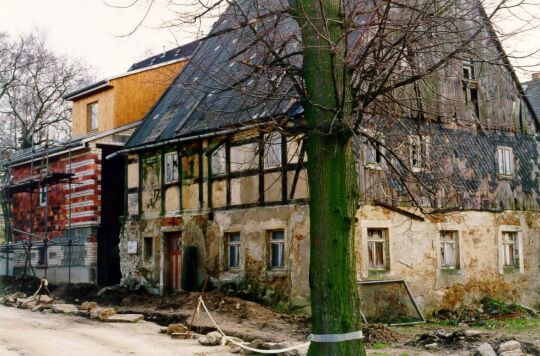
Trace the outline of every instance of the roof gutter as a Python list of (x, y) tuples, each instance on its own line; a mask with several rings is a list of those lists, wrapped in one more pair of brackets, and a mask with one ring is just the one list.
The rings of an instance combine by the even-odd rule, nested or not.
[[(19, 159), (16, 158), (12, 160), (12, 159), (5, 160), (0, 162), (0, 166), (8, 166), (15, 167), (37, 161), (42, 160), (42, 158), (45, 154), (44, 152), (40, 152), (35, 156), (31, 155), (30, 157), (22, 157)], [(81, 141), (81, 144), (72, 146), (68, 145), (55, 146), (60, 148), (52, 153), (47, 153), (47, 157), (53, 157), (64, 154), (69, 150), (73, 151), (77, 151), (86, 147), (86, 143)]]
[(86, 86), (82, 88), (70, 92), (63, 96), (63, 99), (72, 101), (73, 100), (79, 97), (90, 94), (98, 90), (109, 87), (110, 86), (109, 81), (108, 79), (105, 79)]
[(260, 123), (244, 126), (240, 128), (234, 128), (202, 134), (167, 140), (150, 144), (146, 144), (141, 146), (120, 150), (109, 155), (105, 158), (108, 160), (122, 154), (126, 154), (144, 150), (164, 146), (170, 144), (185, 142), (193, 140), (201, 139), (223, 135), (233, 132), (245, 131), (254, 128), (269, 124), (266, 122), (260, 122)]

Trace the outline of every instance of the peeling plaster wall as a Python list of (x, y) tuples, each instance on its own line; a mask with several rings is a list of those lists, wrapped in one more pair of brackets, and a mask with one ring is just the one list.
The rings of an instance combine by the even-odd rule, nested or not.
[[(398, 213), (387, 209), (368, 205), (361, 208), (358, 213), (359, 225), (357, 232), (357, 249), (358, 279), (365, 280), (376, 279), (406, 279), (417, 301), (426, 312), (442, 305), (450, 307), (480, 296), (484, 287), (480, 285), (486, 281), (496, 293), (498, 287), (501, 292), (509, 294), (514, 291), (524, 305), (537, 306), (540, 296), (540, 232), (539, 213), (533, 212), (509, 211), (498, 213), (470, 211), (448, 214), (424, 221), (413, 220)], [(390, 259), (389, 268), (385, 271), (369, 272), (366, 237), (367, 228), (388, 228)], [(502, 251), (499, 235), (502, 230), (521, 231), (523, 258), (523, 270), (504, 271), (500, 259)], [(456, 270), (440, 269), (439, 244), (440, 230), (454, 230), (460, 233), (459, 245), (461, 267)], [(452, 289), (463, 285), (463, 296), (458, 302), (449, 300)]]
[[(208, 215), (185, 215), (181, 217), (167, 217), (140, 221), (130, 220), (126, 222), (122, 231), (119, 249), (121, 258), (122, 284), (127, 285), (143, 284), (156, 292), (165, 290), (167, 283), (162, 274), (164, 267), (161, 263), (161, 240), (166, 239), (168, 233), (182, 231), (182, 246), (197, 246), (200, 254), (201, 266), (198, 279), (202, 282), (207, 274), (216, 280), (224, 282), (247, 277), (273, 283), (293, 296), (307, 296), (309, 292), (308, 274), (309, 270), (309, 213), (306, 205), (287, 205), (272, 207), (243, 209), (215, 212), (211, 221)], [(269, 270), (268, 242), (269, 231), (279, 229), (285, 231), (285, 268), (281, 270)], [(242, 244), (240, 262), (241, 268), (234, 271), (227, 270), (225, 255), (225, 235), (231, 232), (239, 232)], [(144, 237), (153, 237), (153, 257), (149, 263), (142, 261)], [(137, 242), (136, 253), (128, 254), (128, 241)]]
[[(480, 296), (486, 291), (482, 283), (488, 282), (491, 291), (505, 293), (504, 297), (515, 296), (525, 305), (536, 306), (540, 296), (540, 218), (539, 213), (508, 211), (501, 213), (470, 211), (453, 213), (423, 221), (412, 220), (399, 213), (381, 207), (366, 205), (358, 211), (357, 246), (358, 280), (405, 279), (417, 301), (425, 312), (449, 303), (463, 303)], [(160, 263), (160, 239), (166, 238), (167, 232), (182, 231), (182, 245), (194, 245), (199, 248), (202, 263), (199, 273), (199, 282), (208, 274), (217, 284), (247, 277), (274, 284), (294, 297), (307, 297), (309, 293), (309, 213), (307, 205), (287, 205), (214, 212), (212, 221), (207, 214), (166, 217), (143, 221), (127, 221), (122, 232), (120, 245), (122, 280), (123, 285), (142, 284), (158, 293), (165, 288)], [(389, 234), (389, 269), (374, 273), (369, 271), (365, 236), (368, 227), (388, 228)], [(499, 257), (502, 253), (499, 237), (500, 231), (511, 228), (521, 232), (523, 265), (522, 271), (503, 271)], [(439, 231), (443, 229), (460, 231), (460, 269), (450, 271), (439, 268)], [(281, 271), (269, 270), (268, 243), (268, 231), (282, 228), (285, 232), (285, 269)], [(241, 237), (240, 269), (235, 271), (227, 270), (225, 254), (226, 233), (239, 232)], [(143, 237), (154, 237), (154, 254), (152, 262), (146, 264), (142, 262)], [(127, 240), (138, 241), (137, 254), (127, 255)], [(461, 288), (459, 301), (451, 301), (457, 287)]]

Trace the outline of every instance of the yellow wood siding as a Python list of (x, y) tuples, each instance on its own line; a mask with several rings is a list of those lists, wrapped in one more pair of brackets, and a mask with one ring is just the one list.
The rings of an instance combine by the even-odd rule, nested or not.
[(183, 67), (186, 61), (175, 63), (112, 80), (111, 83), (115, 89), (115, 117), (116, 127), (122, 126), (142, 119), (150, 109), (157, 101), (176, 77)]
[(95, 94), (78, 99), (73, 102), (72, 117), (72, 134), (73, 138), (87, 135), (89, 131), (87, 111), (88, 104), (98, 101), (98, 128), (97, 132), (105, 131), (114, 127), (114, 88), (109, 88)]
[(98, 130), (93, 132), (104, 132), (142, 119), (144, 116), (157, 101), (183, 68), (187, 61), (182, 61), (121, 77), (115, 79), (111, 79), (109, 83), (112, 87), (73, 101), (72, 122), (72, 137), (86, 136), (89, 132), (87, 108), (89, 104), (97, 101), (99, 105), (98, 122)]

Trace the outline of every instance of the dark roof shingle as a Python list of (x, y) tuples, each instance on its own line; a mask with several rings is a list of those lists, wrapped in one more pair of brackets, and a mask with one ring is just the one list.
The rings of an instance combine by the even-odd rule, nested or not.
[(189, 57), (193, 54), (199, 45), (201, 40), (196, 40), (191, 42), (156, 55), (135, 63), (128, 69), (128, 72), (138, 70), (155, 65), (171, 61)]
[[(236, 2), (228, 8), (216, 23), (210, 33), (193, 55), (191, 59), (171, 86), (147, 115), (145, 120), (126, 145), (127, 148), (189, 136), (209, 131), (246, 124), (253, 121), (282, 115), (292, 106), (297, 96), (293, 80), (285, 75), (286, 70), (275, 65), (269, 66), (265, 64), (271, 60), (285, 55), (289, 55), (283, 66), (301, 67), (300, 45), (298, 24), (286, 12), (288, 4), (285, 0), (274, 0), (261, 2), (245, 0)], [(254, 19), (263, 19), (254, 23)]]

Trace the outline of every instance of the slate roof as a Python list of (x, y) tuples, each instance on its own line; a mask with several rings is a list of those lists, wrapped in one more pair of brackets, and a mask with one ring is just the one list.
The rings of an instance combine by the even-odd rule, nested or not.
[[(302, 111), (294, 80), (285, 75), (285, 70), (272, 63), (271, 70), (265, 64), (271, 61), (273, 50), (282, 55), (290, 55), (282, 66), (292, 66), (300, 70), (302, 64), (300, 31), (295, 20), (287, 14), (288, 0), (268, 0), (262, 1), (238, 0), (232, 3), (218, 20), (210, 33), (202, 42), (186, 66), (163, 96), (149, 112), (141, 125), (125, 146), (124, 151), (148, 147), (207, 134), (214, 134), (219, 130), (230, 129), (257, 122), (265, 122), (288, 113)], [(359, 31), (350, 34), (349, 44), (354, 45), (359, 37)], [(361, 15), (355, 20), (361, 23), (368, 20), (366, 15)], [(517, 87), (521, 92), (521, 86), (513, 74)]]
[(189, 57), (193, 54), (199, 45), (201, 40), (196, 40), (191, 42), (156, 55), (135, 63), (128, 69), (128, 72), (142, 69), (151, 66), (171, 61)]
[[(285, 0), (275, 0), (260, 2), (248, 0), (240, 0), (229, 7), (214, 25), (213, 29), (193, 55), (191, 59), (170, 87), (147, 115), (144, 121), (128, 142), (125, 147), (130, 148), (203, 133), (226, 127), (234, 127), (263, 119), (282, 115), (293, 107), (297, 93), (292, 79), (284, 75), (285, 70), (273, 65), (270, 70), (264, 64), (273, 58), (273, 51), (279, 52), (279, 56), (291, 55), (282, 65), (301, 67), (302, 56), (294, 54), (302, 49), (297, 37), (299, 30), (297, 23), (285, 12), (288, 4)], [(255, 19), (263, 19), (252, 23), (252, 27), (243, 25), (249, 20)]]
[(540, 79), (536, 79), (523, 84), (527, 88), (525, 89), (525, 93), (535, 112), (537, 117), (540, 117)]

